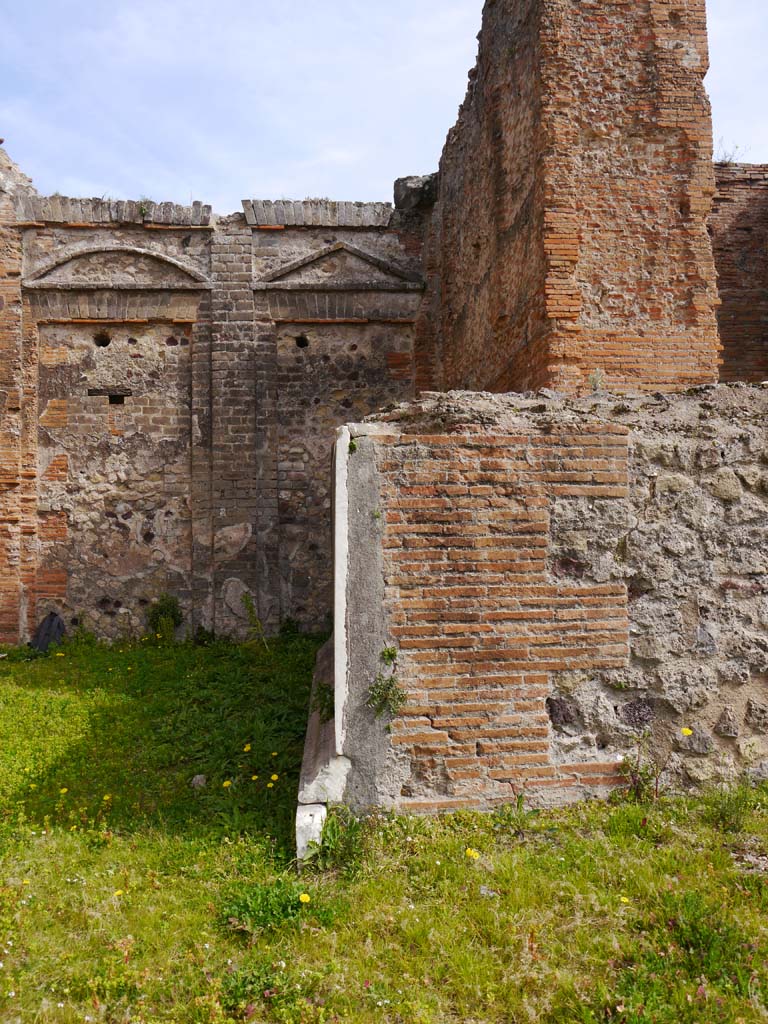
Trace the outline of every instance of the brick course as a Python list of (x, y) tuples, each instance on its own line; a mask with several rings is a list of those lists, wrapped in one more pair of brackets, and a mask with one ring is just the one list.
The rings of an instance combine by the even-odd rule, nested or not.
[(758, 382), (768, 379), (768, 165), (726, 165), (720, 164), (716, 166), (717, 191), (710, 221), (721, 302), (718, 319), (723, 348), (721, 380)]

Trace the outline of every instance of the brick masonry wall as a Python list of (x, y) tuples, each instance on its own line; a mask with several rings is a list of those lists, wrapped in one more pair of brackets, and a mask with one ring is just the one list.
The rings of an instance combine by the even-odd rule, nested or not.
[[(350, 639), (345, 754), (352, 762), (348, 792), (360, 806), (368, 800), (417, 811), (489, 806), (512, 799), (523, 790), (541, 804), (606, 792), (619, 781), (618, 762), (635, 751), (643, 732), (667, 782), (697, 784), (753, 768), (768, 772), (768, 568), (764, 544), (768, 523), (768, 389), (714, 386), (687, 397), (620, 397), (603, 393), (580, 400), (543, 396), (435, 395), (353, 430), (356, 451), (349, 455), (350, 556), (347, 632)], [(408, 693), (408, 704), (387, 731), (364, 706), (370, 685), (385, 668), (378, 655), (387, 644), (398, 649), (396, 677)], [(364, 580), (372, 601), (360, 600)], [(377, 778), (362, 780), (374, 764)]]
[[(422, 221), (395, 215), (386, 231), (380, 223), (382, 212), (375, 208), (373, 219), (351, 204), (338, 204), (349, 208), (343, 216), (322, 216), (326, 224), (253, 225), (252, 257), (258, 334), (264, 347), (260, 362), (263, 379), (256, 397), (256, 408), (268, 408), (259, 480), (269, 480), (270, 496), (260, 496), (259, 512), (269, 546), (269, 593), (276, 615), (293, 618), (304, 627), (328, 626), (332, 607), (331, 550), (331, 456), (336, 427), (414, 396), (414, 336), (416, 313), (422, 297), (420, 270)], [(303, 208), (287, 218), (284, 207), (267, 219), (297, 219), (308, 204), (293, 204)]]
[(717, 191), (710, 221), (721, 302), (718, 319), (723, 348), (721, 380), (758, 382), (768, 379), (768, 165), (731, 165), (717, 164)]
[(598, 370), (612, 386), (672, 390), (717, 379), (718, 345), (714, 262), (705, 224), (714, 190), (710, 110), (702, 81), (708, 65), (704, 0), (628, 4), (623, 0), (496, 0), (486, 5), (478, 62), (457, 125), (450, 134), (442, 159), (433, 243), (439, 247), (429, 287), (440, 294), (438, 335), (442, 338), (442, 365), (437, 385), (507, 391), (547, 386), (578, 392)]
[(215, 219), (207, 206), (42, 198), (0, 150), (0, 445), (5, 469), (0, 497), (0, 641), (25, 640), (49, 609), (109, 637), (141, 632), (149, 603), (166, 590), (180, 598), (188, 625), (240, 636), (249, 629), (248, 599), (268, 632), (288, 617), (311, 629), (327, 625), (331, 608), (329, 466), (335, 427), (413, 396), (415, 319), (424, 290), (420, 272), (424, 219), (419, 179), (399, 189), (407, 211), (384, 204), (245, 201), (243, 213)]
[(23, 185), (23, 178), (9, 161), (4, 161), (0, 153), (0, 169), (2, 188), (0, 192), (0, 636), (16, 636), (19, 629), (21, 589), (20, 576), (20, 534), (21, 526), (19, 496), (21, 477), (21, 454), (19, 445), (21, 396), (20, 364), (21, 332), (21, 242), (17, 232), (8, 229), (4, 224), (13, 218), (13, 188)]

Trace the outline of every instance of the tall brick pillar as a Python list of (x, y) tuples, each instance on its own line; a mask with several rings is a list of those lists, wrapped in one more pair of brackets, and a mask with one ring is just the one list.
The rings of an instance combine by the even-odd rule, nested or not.
[(478, 61), (457, 126), (450, 132), (441, 165), (436, 237), (440, 248), (431, 287), (441, 291), (442, 386), (503, 391), (545, 386), (578, 391), (598, 379), (613, 387), (673, 390), (717, 379), (716, 277), (707, 221), (714, 189), (710, 106), (702, 83), (708, 64), (705, 0), (495, 0), (486, 4)]
[(22, 415), (24, 380), (22, 352), (22, 305), (21, 284), (22, 262), (22, 237), (15, 225), (14, 197), (21, 192), (32, 191), (30, 183), (7, 157), (0, 149), (0, 642), (18, 643), (24, 628), (24, 611), (22, 598), (23, 524), (23, 498), (22, 489), (24, 474)]

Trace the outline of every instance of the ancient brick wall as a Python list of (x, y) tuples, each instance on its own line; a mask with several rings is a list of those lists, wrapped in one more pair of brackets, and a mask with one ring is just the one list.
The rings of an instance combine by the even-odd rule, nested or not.
[(32, 192), (31, 183), (0, 149), (0, 638), (16, 638), (27, 613), (27, 591), (34, 568), (28, 557), (29, 537), (34, 538), (37, 528), (37, 510), (29, 492), (35, 488), (36, 466), (24, 440), (23, 405), (36, 400), (24, 357), (21, 284), (23, 249), (19, 232), (7, 226), (15, 219), (15, 205), (19, 198)]
[[(508, 800), (523, 790), (540, 803), (606, 792), (619, 781), (618, 765), (648, 731), (647, 750), (664, 770), (664, 781), (688, 784), (733, 777), (746, 768), (768, 770), (768, 565), (764, 543), (768, 526), (768, 389), (722, 385), (688, 396), (620, 397), (603, 393), (581, 400), (538, 396), (438, 395), (351, 429), (347, 493), (346, 632), (342, 686), (340, 754), (348, 760), (346, 794), (358, 807), (375, 802), (418, 811), (487, 806)], [(397, 650), (396, 678), (409, 700), (387, 730), (388, 716), (377, 721), (365, 702), (373, 682), (391, 671), (380, 656), (387, 646)]]
[(721, 303), (718, 313), (719, 328), (723, 347), (721, 379), (728, 381), (745, 381), (758, 382), (768, 379), (768, 165), (720, 165), (716, 165), (717, 191), (710, 221)]
[(267, 631), (289, 617), (312, 629), (327, 624), (331, 606), (329, 463), (335, 427), (413, 395), (415, 318), (423, 291), (420, 263), (424, 216), (414, 209), (403, 213), (386, 204), (244, 202), (244, 213), (215, 219), (208, 207), (39, 197), (8, 160), (0, 169), (0, 347), (4, 476), (0, 512), (0, 556), (5, 564), (0, 595), (0, 640), (25, 639), (49, 609), (115, 638), (144, 629), (148, 604), (164, 591), (179, 597), (189, 625), (239, 635), (249, 628), (248, 600)]
[(424, 291), (420, 272), (422, 222), (395, 214), (387, 204), (316, 203), (245, 203), (252, 243), (254, 308), (263, 347), (260, 363), (271, 414), (259, 478), (271, 481), (273, 499), (259, 499), (265, 535), (272, 544), (267, 558), (272, 605), (304, 625), (329, 625), (332, 605), (331, 553), (331, 452), (337, 426), (414, 395), (414, 334), (416, 315)]
[(704, 0), (628, 4), (623, 0), (499, 0), (486, 5), (478, 62), (458, 124), (449, 135), (442, 161), (433, 245), (439, 246), (431, 288), (441, 293), (436, 331), (442, 342), (442, 364), (436, 386), (518, 391), (546, 385), (571, 391), (585, 388), (596, 371), (614, 386), (670, 390), (717, 379), (718, 346), (714, 263), (705, 224), (714, 190), (710, 111), (702, 81), (708, 65)]

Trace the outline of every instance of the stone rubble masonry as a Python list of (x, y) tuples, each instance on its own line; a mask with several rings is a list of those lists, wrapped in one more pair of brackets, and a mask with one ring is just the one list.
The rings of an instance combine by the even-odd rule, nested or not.
[[(768, 387), (700, 386), (687, 396), (600, 393), (579, 400), (549, 391), (534, 395), (434, 394), (350, 429), (355, 441), (348, 463), (350, 549), (347, 576), (348, 694), (344, 708), (347, 798), (359, 808), (374, 803), (418, 812), (494, 806), (524, 791), (537, 803), (562, 803), (586, 795), (604, 794), (621, 781), (619, 763), (635, 753), (643, 733), (665, 780), (689, 785), (735, 776), (744, 769), (768, 769), (768, 549)], [(370, 687), (384, 668), (380, 655), (386, 645), (398, 650), (396, 677), (409, 701), (388, 727), (365, 706)]]
[(705, 228), (714, 190), (710, 109), (702, 81), (709, 65), (704, 0), (653, 0), (647, 3), (605, 0), (495, 0), (486, 4), (478, 60), (457, 125), (450, 131), (440, 166), (438, 197), (427, 253), (430, 293), (440, 299), (425, 304), (426, 332), (435, 351), (434, 387), (521, 391), (546, 385), (571, 392), (588, 389), (590, 376), (598, 372), (610, 386), (672, 391), (717, 379), (719, 346), (715, 313), (717, 298), (712, 248)]
[(331, 605), (329, 465), (336, 427), (413, 396), (415, 319), (423, 292), (421, 257), (425, 213), (404, 186), (402, 212), (387, 204), (243, 201), (244, 213), (215, 218), (207, 205), (43, 198), (0, 150), (0, 642), (22, 642), (51, 608), (61, 612), (70, 627), (81, 621), (102, 635), (118, 637), (144, 629), (148, 604), (166, 590), (180, 598), (188, 628), (204, 627), (224, 634), (245, 635), (255, 614), (268, 632), (290, 617), (309, 629), (326, 626)]
[(718, 318), (723, 350), (721, 380), (759, 382), (768, 379), (768, 165), (718, 164), (716, 168), (717, 190), (710, 222), (721, 302)]

